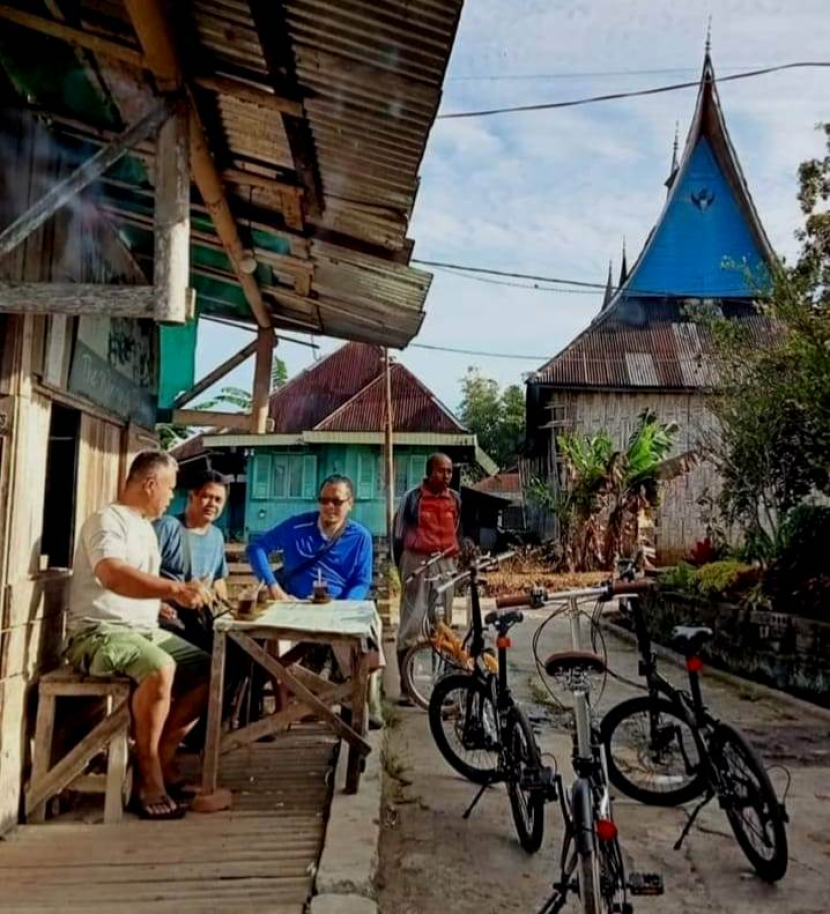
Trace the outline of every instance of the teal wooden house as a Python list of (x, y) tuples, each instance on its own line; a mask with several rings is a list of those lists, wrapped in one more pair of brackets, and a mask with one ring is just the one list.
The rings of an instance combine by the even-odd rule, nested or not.
[[(333, 473), (344, 474), (354, 482), (356, 500), (353, 516), (376, 536), (385, 535), (385, 481), (383, 447), (386, 412), (385, 366), (382, 347), (350, 342), (292, 379), (271, 397), (269, 414), (274, 423), (273, 432), (261, 436), (234, 432), (204, 435), (183, 443), (172, 451), (181, 465), (180, 481), (185, 488), (196, 473), (210, 467), (230, 477), (230, 503), (220, 521), (230, 539), (245, 541), (292, 515), (317, 508), (316, 497), (321, 480)], [(423, 479), (427, 456), (439, 449), (452, 457), (457, 468), (475, 463), (494, 473), (494, 463), (478, 448), (477, 439), (427, 387), (401, 364), (391, 363), (391, 381), (396, 499)]]

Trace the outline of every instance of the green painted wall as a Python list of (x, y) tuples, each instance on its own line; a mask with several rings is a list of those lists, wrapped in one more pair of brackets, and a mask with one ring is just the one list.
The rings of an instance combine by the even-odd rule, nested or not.
[[(352, 517), (367, 527), (373, 535), (382, 536), (386, 533), (383, 481), (382, 448), (371, 445), (318, 445), (296, 448), (257, 449), (256, 454), (248, 459), (246, 474), (245, 515), (246, 539), (268, 529), (295, 514), (317, 510), (316, 497), (320, 482), (327, 476), (336, 473), (348, 476), (354, 484), (356, 496)], [(431, 448), (401, 447), (395, 449), (396, 489), (397, 496), (421, 481)]]

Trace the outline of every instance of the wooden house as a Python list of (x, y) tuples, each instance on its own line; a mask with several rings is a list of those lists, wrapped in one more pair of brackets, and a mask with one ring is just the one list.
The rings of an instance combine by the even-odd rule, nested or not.
[[(675, 453), (693, 451), (712, 420), (706, 408), (706, 394), (713, 382), (706, 332), (689, 313), (688, 306), (703, 302), (718, 307), (726, 318), (740, 320), (761, 343), (771, 330), (752, 302), (759, 287), (763, 287), (774, 255), (757, 213), (727, 129), (716, 86), (713, 64), (707, 51), (700, 82), (696, 108), (679, 163), (675, 154), (662, 213), (629, 273), (624, 266), (617, 288), (609, 281), (601, 311), (588, 327), (528, 379), (527, 408), (530, 457), (522, 462), (522, 476), (543, 478), (555, 491), (562, 479), (555, 437), (564, 431), (577, 431), (588, 434), (608, 430), (617, 447), (623, 448), (644, 408), (653, 408), (661, 421), (679, 424)], [(683, 556), (705, 533), (699, 500), (708, 492), (716, 494), (719, 483), (712, 466), (703, 463), (666, 485), (656, 521), (657, 561), (669, 562)], [(535, 527), (549, 535), (556, 529), (551, 516), (531, 508)]]
[[(90, 512), (115, 499), (131, 456), (154, 443), (156, 421), (193, 422), (187, 403), (247, 357), (257, 358), (251, 415), (195, 414), (199, 422), (264, 434), (268, 427), (271, 355), (284, 328), (401, 348), (418, 332), (431, 276), (408, 265), (414, 244), (407, 236), (426, 141), (436, 113), (461, 6), (460, 0), (400, 5), (382, 12), (364, 4), (209, 0), (86, 0), (38, 4), (15, 0), (0, 6), (0, 749), (0, 834), (18, 820), (22, 784), (27, 777), (37, 675), (58, 661), (75, 531)], [(198, 326), (205, 319), (253, 328), (253, 343), (198, 381), (194, 357)]]
[[(172, 449), (182, 468), (181, 479), (185, 485), (196, 473), (209, 467), (224, 473), (232, 480), (230, 503), (222, 520), (231, 539), (246, 540), (294, 514), (315, 509), (319, 483), (332, 472), (346, 475), (354, 482), (356, 499), (353, 516), (378, 537), (386, 536), (386, 504), (383, 453), (386, 412), (386, 369), (382, 347), (350, 342), (299, 374), (271, 396), (269, 409), (272, 431), (260, 436), (238, 433), (200, 435)], [(390, 375), (396, 499), (424, 478), (426, 458), (435, 451), (445, 451), (456, 463), (456, 487), (461, 466), (479, 463), (491, 471), (495, 466), (478, 447), (477, 438), (401, 363), (391, 362)]]

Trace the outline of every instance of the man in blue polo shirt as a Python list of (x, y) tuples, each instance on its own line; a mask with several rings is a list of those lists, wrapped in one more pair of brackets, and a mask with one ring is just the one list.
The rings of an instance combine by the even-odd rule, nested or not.
[[(331, 475), (323, 483), (318, 494), (319, 512), (309, 512), (289, 518), (257, 538), (248, 546), (247, 555), (256, 577), (267, 586), (270, 597), (276, 600), (304, 599), (312, 596), (314, 584), (318, 579), (326, 583), (329, 598), (340, 600), (361, 600), (367, 597), (372, 582), (372, 544), (370, 532), (359, 523), (348, 519), (354, 503), (353, 486), (346, 476)], [(268, 556), (275, 551), (282, 552), (283, 564), (276, 577), (269, 564)]]

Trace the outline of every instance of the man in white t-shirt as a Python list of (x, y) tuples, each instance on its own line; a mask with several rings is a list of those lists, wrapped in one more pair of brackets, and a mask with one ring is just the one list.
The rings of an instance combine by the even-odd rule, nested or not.
[(184, 813), (183, 799), (192, 789), (185, 786), (175, 771), (175, 749), (204, 712), (207, 703), (210, 662), (208, 655), (177, 636), (158, 628), (160, 600), (171, 600), (190, 609), (202, 606), (208, 593), (199, 582), (176, 582), (159, 576), (160, 554), (152, 521), (163, 514), (173, 497), (178, 465), (170, 455), (156, 450), (139, 454), (132, 463), (120, 501), (91, 515), (81, 528), (74, 561), (69, 607), (67, 659), (80, 671), (92, 676), (127, 675), (137, 684), (130, 698), (139, 776), (135, 805), (140, 817), (152, 819), (180, 818)]

